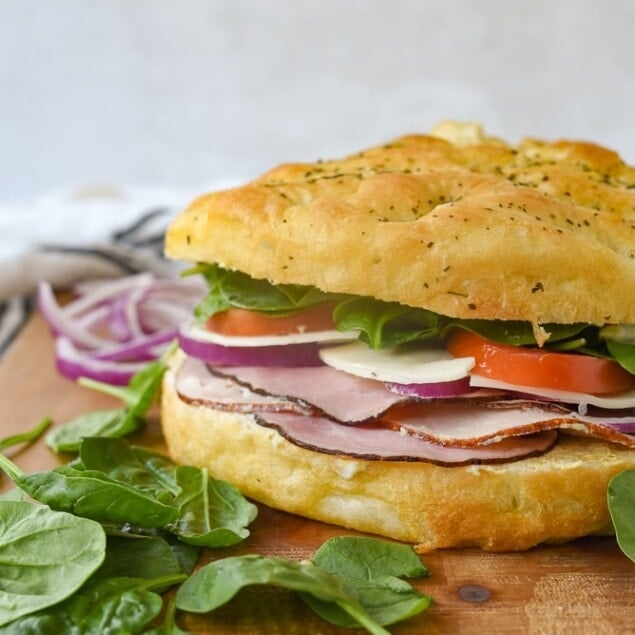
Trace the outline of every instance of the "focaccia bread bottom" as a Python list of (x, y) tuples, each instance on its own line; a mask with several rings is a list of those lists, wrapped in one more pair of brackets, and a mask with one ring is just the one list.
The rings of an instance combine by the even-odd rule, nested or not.
[(525, 550), (541, 542), (559, 542), (590, 534), (613, 533), (605, 499), (609, 479), (623, 469), (635, 468), (635, 450), (592, 439), (564, 435), (555, 448), (542, 456), (501, 464), (446, 467), (420, 462), (366, 461), (319, 453), (295, 446), (271, 429), (258, 425), (252, 415), (224, 412), (182, 401), (174, 389), (175, 367), (165, 374), (162, 398), (162, 426), (170, 454), (176, 462), (208, 468), (214, 477), (232, 482), (246, 496), (274, 508), (353, 529), (416, 544), (420, 552), (441, 548), (476, 546), (489, 551)]

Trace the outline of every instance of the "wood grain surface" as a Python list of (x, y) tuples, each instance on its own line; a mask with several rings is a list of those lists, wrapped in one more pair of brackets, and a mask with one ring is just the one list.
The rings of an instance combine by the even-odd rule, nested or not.
[[(619, 551), (613, 538), (586, 538), (564, 545), (539, 547), (524, 553), (491, 554), (475, 550), (442, 550), (425, 555), (423, 559), (430, 571), (430, 577), (413, 582), (418, 589), (434, 598), (434, 603), (426, 613), (389, 628), (394, 635), (435, 634), (479, 634), (504, 635), (522, 633), (551, 635), (564, 634), (635, 634), (635, 565)], [(57, 424), (89, 410), (119, 405), (109, 398), (79, 387), (58, 375), (54, 368), (52, 339), (40, 317), (35, 315), (0, 361), (0, 437), (15, 433), (34, 425), (43, 415), (49, 414)], [(318, 618), (293, 593), (273, 587), (249, 587), (217, 612), (204, 616), (178, 614), (179, 625), (193, 633), (331, 634), (364, 632), (336, 628)], [(276, 511), (260, 505), (258, 517), (251, 527), (252, 535), (241, 544), (228, 549), (204, 552), (202, 563), (224, 556), (253, 553), (282, 556), (297, 560), (308, 558), (329, 537), (352, 532)], [(69, 457), (57, 457), (40, 441), (32, 446), (10, 452), (10, 456), (27, 472), (54, 466)], [(133, 442), (164, 450), (159, 421), (155, 415), (144, 430), (132, 438)], [(4, 477), (0, 484), (3, 490), (10, 486)]]

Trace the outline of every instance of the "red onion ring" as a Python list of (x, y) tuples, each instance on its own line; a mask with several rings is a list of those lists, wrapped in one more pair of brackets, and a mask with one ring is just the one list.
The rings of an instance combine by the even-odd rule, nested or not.
[(64, 336), (59, 336), (56, 341), (55, 350), (55, 360), (58, 371), (69, 379), (77, 380), (82, 376), (115, 385), (126, 385), (133, 374), (142, 369), (148, 363), (144, 361), (138, 362), (125, 362), (97, 359), (92, 355), (76, 348), (70, 339)]
[(319, 357), (320, 344), (313, 342), (275, 346), (249, 347), (229, 347), (206, 341), (202, 341), (187, 335), (182, 328), (178, 336), (179, 345), (186, 354), (211, 364), (226, 366), (262, 366), (295, 367), (318, 366), (323, 364)]

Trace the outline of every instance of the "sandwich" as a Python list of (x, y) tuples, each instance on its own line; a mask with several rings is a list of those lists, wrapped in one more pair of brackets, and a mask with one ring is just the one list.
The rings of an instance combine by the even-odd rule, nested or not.
[(170, 454), (176, 461), (207, 467), (214, 476), (231, 482), (250, 498), (283, 511), (414, 544), (420, 552), (450, 547), (477, 547), (492, 551), (524, 550), (543, 542), (563, 542), (587, 535), (613, 533), (606, 502), (608, 481), (622, 470), (635, 468), (635, 171), (610, 150), (589, 142), (525, 139), (515, 145), (485, 134), (479, 125), (444, 122), (427, 135), (409, 135), (340, 159), (279, 166), (243, 186), (202, 196), (174, 219), (166, 235), (166, 256), (191, 263), (186, 273), (203, 276), (210, 288), (181, 332), (162, 387), (162, 425)]

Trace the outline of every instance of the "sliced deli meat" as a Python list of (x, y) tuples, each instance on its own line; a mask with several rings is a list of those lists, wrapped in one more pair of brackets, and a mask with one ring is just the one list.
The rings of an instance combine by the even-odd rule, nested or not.
[[(326, 366), (293, 368), (275, 367), (208, 367), (210, 373), (220, 377), (230, 378), (256, 393), (283, 396), (289, 400), (313, 407), (326, 416), (346, 424), (356, 424), (375, 419), (396, 405), (415, 400), (425, 401), (410, 394), (401, 394), (392, 390), (383, 382), (352, 375)], [(477, 401), (492, 399), (501, 394), (499, 391), (485, 390), (475, 390), (461, 395), (451, 397)]]
[(527, 401), (507, 400), (475, 404), (443, 401), (435, 403), (405, 405), (389, 412), (381, 418), (388, 426), (402, 433), (443, 445), (467, 447), (493, 443), (504, 438), (558, 429), (578, 432), (635, 448), (635, 437), (627, 431), (635, 432), (635, 415), (625, 416), (584, 416), (554, 404)]
[(392, 406), (407, 400), (407, 397), (391, 392), (380, 382), (351, 375), (326, 366), (289, 368), (279, 367), (270, 368), (260, 367), (213, 367), (210, 371), (219, 376), (231, 378), (254, 392), (280, 396), (314, 406), (327, 416), (343, 423), (355, 423), (373, 419), (385, 412)]
[(176, 378), (176, 389), (182, 400), (221, 410), (255, 413), (260, 424), (276, 429), (289, 440), (299, 445), (319, 451), (369, 458), (397, 460), (427, 460), (441, 464), (460, 464), (472, 462), (506, 460), (544, 451), (553, 443), (558, 430), (574, 431), (635, 448), (635, 414), (631, 412), (617, 416), (583, 416), (560, 405), (520, 399), (495, 400), (490, 396), (481, 400), (465, 399), (414, 400), (391, 392), (380, 382), (351, 376), (328, 367), (291, 369), (258, 367), (224, 369), (212, 368), (199, 360), (186, 358)]
[(199, 404), (220, 410), (239, 412), (251, 412), (255, 410), (280, 410), (304, 413), (312, 413), (312, 408), (303, 406), (297, 402), (276, 396), (256, 393), (229, 378), (217, 376), (210, 373), (205, 363), (195, 358), (187, 357), (183, 362), (176, 377), (175, 388), (181, 399), (189, 403)]
[(494, 444), (470, 447), (449, 447), (401, 434), (390, 429), (371, 424), (356, 426), (344, 426), (330, 419), (280, 412), (257, 413), (256, 419), (262, 425), (276, 429), (281, 435), (294, 444), (316, 451), (370, 460), (413, 461), (424, 461), (442, 465), (463, 465), (467, 464), (509, 461), (543, 453), (551, 448), (557, 439), (557, 431), (547, 431), (539, 434), (508, 438)]

